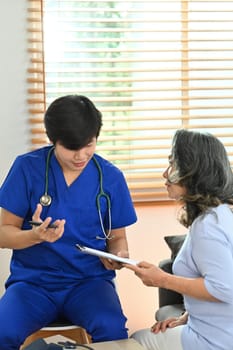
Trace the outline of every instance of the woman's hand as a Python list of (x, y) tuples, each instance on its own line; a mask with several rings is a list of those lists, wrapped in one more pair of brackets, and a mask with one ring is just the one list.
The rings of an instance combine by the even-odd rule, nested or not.
[(139, 277), (146, 286), (150, 286), (159, 287), (161, 286), (162, 281), (166, 275), (166, 273), (162, 270), (154, 265), (150, 263), (146, 262), (142, 261), (144, 262), (141, 262), (135, 266), (135, 265), (124, 264), (125, 267), (135, 272), (135, 275)]
[(187, 323), (188, 315), (188, 313), (186, 312), (180, 316), (175, 318), (176, 317), (169, 318), (163, 321), (159, 321), (154, 324), (151, 328), (151, 330), (153, 333), (157, 333), (161, 331), (161, 332), (165, 332), (167, 328), (173, 328), (178, 326), (183, 325)]
[(141, 262), (135, 266), (127, 264), (122, 265), (135, 272), (136, 276), (138, 276), (141, 280), (146, 286), (151, 286), (163, 288), (167, 289), (172, 290), (180, 294), (189, 296), (196, 299), (217, 302), (221, 302), (210, 294), (205, 285), (204, 277), (188, 278), (168, 273), (156, 266), (147, 262)]

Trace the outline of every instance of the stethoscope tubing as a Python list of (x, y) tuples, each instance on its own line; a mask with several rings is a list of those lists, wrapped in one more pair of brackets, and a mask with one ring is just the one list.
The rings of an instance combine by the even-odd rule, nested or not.
[[(101, 228), (102, 231), (104, 236), (103, 237), (97, 236), (95, 237), (98, 239), (112, 239), (111, 232), (112, 228), (111, 215), (111, 203), (110, 196), (104, 191), (103, 186), (103, 177), (102, 170), (95, 156), (93, 156), (92, 159), (98, 171), (99, 177), (99, 192), (96, 197), (96, 204), (98, 212)], [(55, 148), (53, 145), (49, 151), (46, 160), (45, 180), (45, 184), (44, 193), (40, 198), (40, 204), (43, 206), (47, 206), (51, 205), (52, 201), (52, 197), (50, 196), (48, 192), (49, 186), (49, 168), (51, 156)], [(101, 211), (101, 205), (100, 203), (101, 197), (105, 198), (105, 199), (107, 203), (108, 219), (108, 223), (109, 227), (106, 234), (106, 228), (105, 230)]]

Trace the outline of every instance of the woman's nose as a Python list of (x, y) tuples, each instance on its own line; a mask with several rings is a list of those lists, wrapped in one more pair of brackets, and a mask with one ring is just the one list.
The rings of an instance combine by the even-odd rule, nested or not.
[(163, 172), (162, 176), (166, 179), (168, 178), (168, 171), (169, 167), (168, 166), (164, 172)]

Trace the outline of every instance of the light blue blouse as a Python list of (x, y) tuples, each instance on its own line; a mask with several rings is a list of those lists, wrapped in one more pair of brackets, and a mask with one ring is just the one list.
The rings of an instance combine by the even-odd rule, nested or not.
[(215, 208), (209, 210), (209, 212), (197, 218), (192, 225), (184, 244), (173, 265), (173, 272), (177, 275), (192, 278), (203, 277), (205, 285), (209, 293), (219, 300), (219, 302), (210, 302), (202, 300), (198, 300), (184, 295), (185, 307), (189, 314), (188, 324), (183, 328), (182, 335), (182, 345), (184, 350), (233, 350), (233, 214), (227, 205), (223, 204)]

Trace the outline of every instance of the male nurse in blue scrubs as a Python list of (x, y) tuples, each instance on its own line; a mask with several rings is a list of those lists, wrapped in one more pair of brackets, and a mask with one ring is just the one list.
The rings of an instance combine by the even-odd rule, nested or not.
[(122, 267), (120, 263), (83, 253), (75, 247), (79, 244), (125, 257), (129, 257), (125, 227), (136, 222), (136, 215), (125, 179), (121, 171), (111, 163), (95, 153), (97, 139), (102, 125), (102, 115), (86, 96), (68, 95), (56, 99), (47, 109), (44, 119), (46, 132), (51, 144), (23, 155), (17, 156), (0, 190), (1, 221), (0, 230), (0, 247), (12, 249), (12, 256), (10, 264), (10, 275), (6, 282), (6, 290), (0, 301), (0, 350), (17, 350), (28, 336), (61, 316), (86, 329), (94, 342), (107, 341), (127, 338), (126, 318), (123, 312), (114, 284), (115, 270)]

